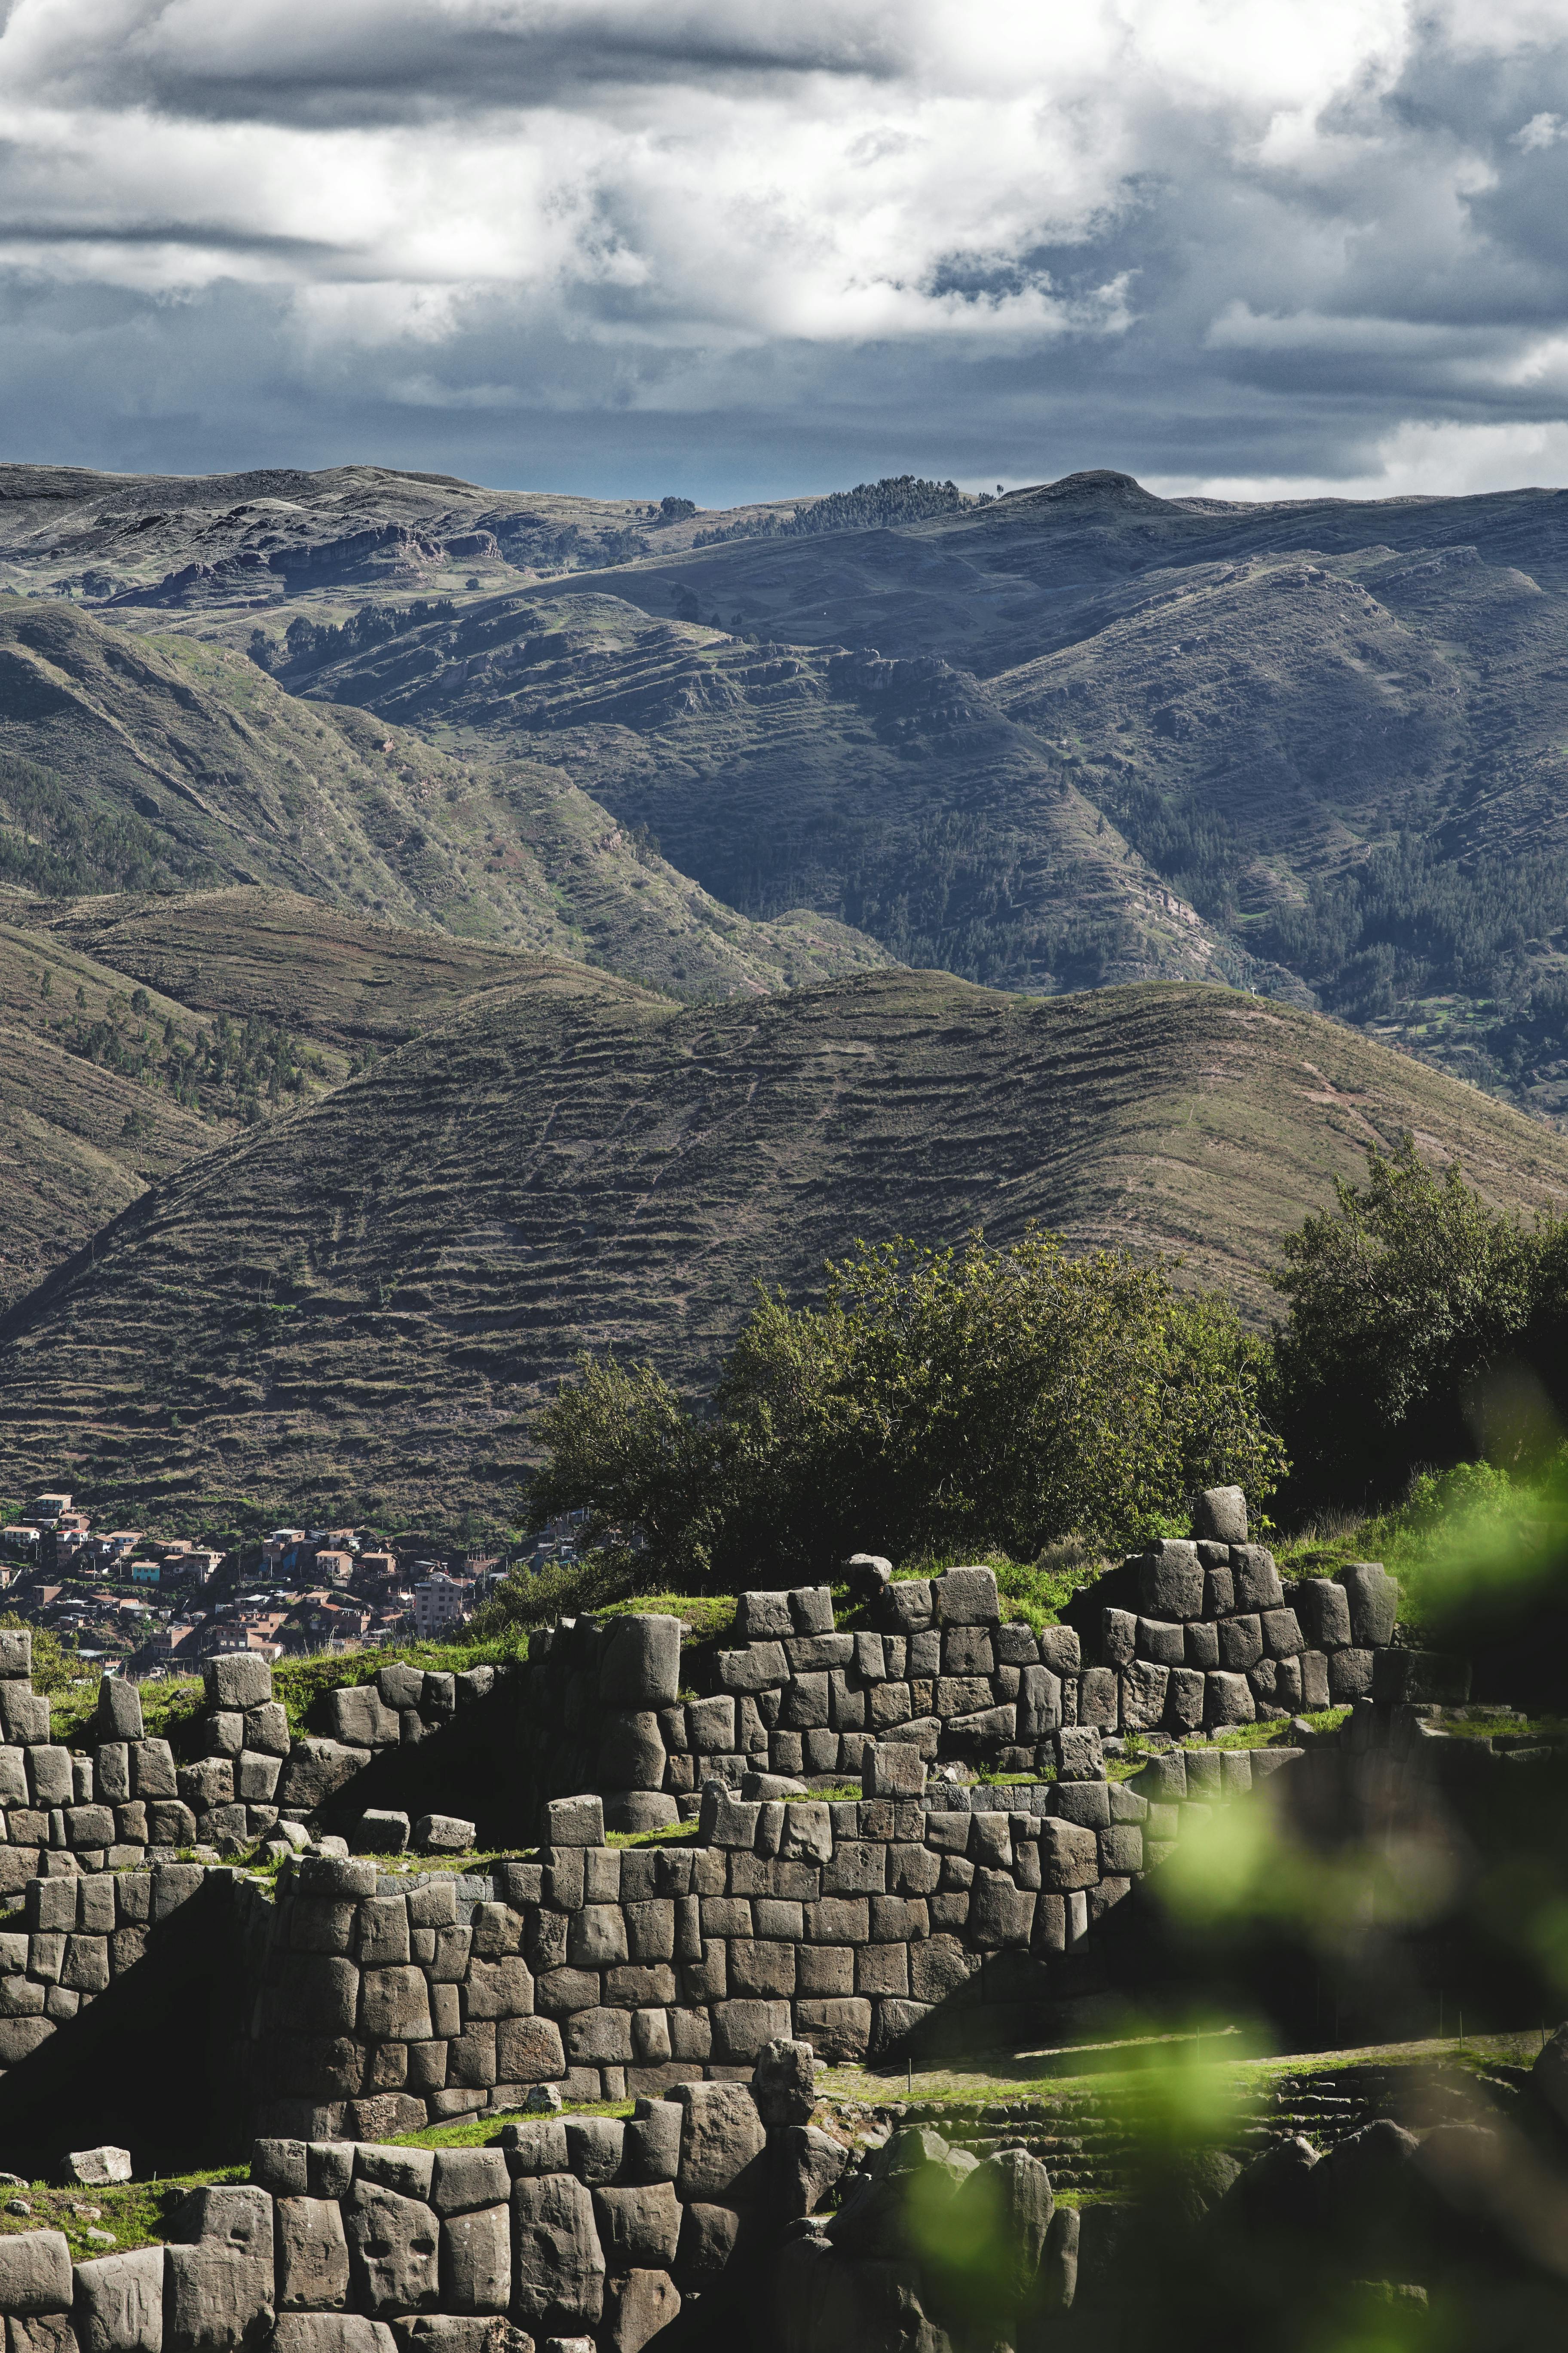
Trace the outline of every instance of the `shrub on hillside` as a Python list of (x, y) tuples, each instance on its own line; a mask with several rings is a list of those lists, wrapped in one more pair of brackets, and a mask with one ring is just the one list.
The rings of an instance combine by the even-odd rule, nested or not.
[(1370, 1149), (1365, 1184), (1336, 1179), (1336, 1204), (1287, 1238), (1278, 1286), (1290, 1304), (1276, 1335), (1270, 1403), (1292, 1458), (1291, 1501), (1375, 1503), (1395, 1497), (1420, 1466), (1446, 1467), (1483, 1447), (1502, 1459), (1522, 1461), (1555, 1427), (1568, 1400), (1568, 1221), (1542, 1218), (1531, 1225), (1489, 1208), (1453, 1162), (1440, 1177), (1424, 1167), (1408, 1134), (1392, 1153)]
[(991, 1543), (1025, 1560), (1068, 1532), (1122, 1546), (1184, 1505), (1195, 1487), (1237, 1480), (1259, 1502), (1278, 1482), (1284, 1456), (1258, 1405), (1266, 1354), (1219, 1297), (1177, 1291), (1169, 1266), (1142, 1267), (1122, 1252), (1070, 1259), (1056, 1239), (1033, 1229), (1008, 1249), (989, 1249), (977, 1232), (960, 1249), (861, 1244), (848, 1261), (829, 1265), (822, 1305), (797, 1309), (763, 1292), (723, 1367), (709, 1413), (693, 1414), (653, 1366), (588, 1358), (539, 1419), (546, 1460), (531, 1490), (536, 1516), (586, 1507), (597, 1527), (641, 1530), (650, 1578), (701, 1590), (817, 1576), (851, 1549), (868, 1546), (900, 1556)]

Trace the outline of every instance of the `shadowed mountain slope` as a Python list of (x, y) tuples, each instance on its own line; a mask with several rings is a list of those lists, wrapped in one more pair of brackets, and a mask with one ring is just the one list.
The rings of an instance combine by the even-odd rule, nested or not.
[(100, 1503), (170, 1513), (199, 1494), (457, 1522), (466, 1507), (501, 1511), (528, 1449), (524, 1417), (583, 1345), (646, 1354), (690, 1389), (705, 1388), (760, 1279), (803, 1295), (857, 1236), (952, 1240), (977, 1224), (1000, 1240), (1038, 1218), (1075, 1242), (1184, 1252), (1192, 1280), (1222, 1283), (1260, 1313), (1279, 1236), (1361, 1164), (1363, 1145), (1411, 1128), (1434, 1159), (1458, 1152), (1486, 1191), (1527, 1209), (1568, 1202), (1568, 1143), (1479, 1094), (1316, 1017), (1210, 987), (1139, 987), (1036, 1002), (984, 992), (939, 974), (892, 974), (756, 1003), (683, 1009), (578, 967), (482, 994), (319, 1106), (175, 1174), (5, 1318), (0, 1437), (17, 1476), (66, 1475)]
[(361, 711), (301, 704), (246, 658), (196, 640), (140, 638), (62, 605), (0, 598), (0, 881), (56, 896), (232, 883), (279, 886), (343, 907), (503, 945), (603, 961), (682, 996), (764, 989), (885, 963), (885, 953), (820, 916), (752, 924), (714, 901), (620, 825), (557, 768), (509, 757), (457, 758)]

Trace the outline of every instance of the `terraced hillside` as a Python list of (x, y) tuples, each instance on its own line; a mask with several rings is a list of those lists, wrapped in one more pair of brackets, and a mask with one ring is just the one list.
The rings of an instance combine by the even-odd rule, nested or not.
[[(157, 1179), (237, 1132), (249, 1106), (236, 1067), (246, 1018), (232, 997), (213, 1000), (207, 1017), (154, 985), (137, 997), (138, 981), (67, 941), (12, 923), (0, 924), (0, 1302), (13, 1302), (77, 1250)], [(215, 1037), (214, 1015), (237, 1012), (234, 1051), (221, 1078), (197, 1040)], [(342, 1055), (312, 1056), (319, 1068), (298, 1069), (300, 1093), (310, 1095), (345, 1073)], [(251, 1041), (257, 1076), (264, 1089), (263, 1064), (276, 1073), (281, 1043), (275, 1024), (262, 1024)], [(200, 1096), (188, 1081), (194, 1067), (204, 1073)], [(292, 1079), (298, 1066), (290, 1056), (284, 1073)]]
[(1192, 1279), (1223, 1283), (1260, 1314), (1279, 1236), (1361, 1164), (1363, 1144), (1412, 1128), (1435, 1159), (1458, 1151), (1483, 1188), (1526, 1209), (1568, 1202), (1568, 1143), (1509, 1109), (1322, 1018), (1212, 987), (1136, 987), (1037, 1001), (983, 991), (939, 974), (893, 974), (752, 1003), (684, 1009), (579, 966), (475, 995), (447, 1020), (264, 1137), (244, 1137), (171, 1176), (4, 1320), (0, 1440), (19, 1478), (64, 1476), (98, 1503), (172, 1514), (198, 1494), (458, 1522), (466, 1509), (502, 1511), (527, 1451), (526, 1414), (584, 1345), (647, 1355), (692, 1389), (706, 1385), (759, 1280), (808, 1292), (824, 1259), (862, 1235), (949, 1239), (977, 1224), (1005, 1238), (1036, 1217), (1081, 1244), (1184, 1252)]
[(994, 985), (1051, 988), (1134, 974), (1223, 975), (1333, 1010), (1556, 1115), (1568, 1106), (1568, 592), (1560, 492), (1248, 508), (1155, 499), (1124, 476), (1093, 473), (896, 528), (736, 538), (578, 576), (553, 595), (479, 598), (374, 645), (297, 628), (283, 674), (298, 688), (567, 759), (623, 820), (651, 828), (681, 867), (748, 910), (801, 898), (847, 917), (912, 962), (935, 962)]
[[(1137, 977), (1222, 978), (1336, 1014), (1561, 1121), (1568, 1114), (1568, 576), (1563, 491), (1247, 505), (1155, 497), (1125, 474), (1090, 470), (988, 501), (901, 480), (833, 498), (669, 521), (649, 502), (572, 502), (367, 469), (174, 484), (0, 468), (0, 578), (89, 602), (122, 632), (169, 631), (245, 653), (299, 694), (374, 710), (470, 768), (511, 758), (566, 772), (617, 827), (746, 916), (772, 920), (804, 905), (874, 938), (887, 954), (1005, 987), (1049, 991)], [(453, 926), (512, 939), (525, 920), (480, 848), (521, 828), (476, 806), (478, 827), (404, 817), (431, 867), (399, 881)], [(836, 934), (780, 968), (820, 977), (867, 953)], [(619, 953), (607, 960), (687, 991), (726, 984), (700, 956), (687, 976)], [(535, 878), (560, 859), (579, 895), (592, 859), (537, 839)], [(267, 878), (331, 894), (339, 881), (272, 866)]]
[(886, 953), (824, 918), (783, 916), (758, 927), (720, 904), (621, 826), (557, 768), (526, 759), (449, 756), (418, 735), (355, 711), (301, 704), (244, 657), (196, 640), (139, 638), (65, 605), (0, 598), (0, 881), (57, 897), (235, 883), (286, 887), (329, 904), (507, 946), (600, 960), (679, 994), (752, 992), (882, 964)]

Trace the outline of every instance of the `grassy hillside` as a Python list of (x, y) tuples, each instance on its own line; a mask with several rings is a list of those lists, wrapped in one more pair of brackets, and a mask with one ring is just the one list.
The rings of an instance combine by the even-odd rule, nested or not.
[(755, 991), (883, 963), (883, 952), (824, 919), (785, 918), (759, 929), (718, 903), (619, 825), (560, 770), (530, 760), (457, 757), (360, 711), (301, 704), (247, 658), (196, 640), (140, 638), (63, 605), (0, 598), (0, 881), (56, 897), (235, 883), (288, 888), (336, 906), (506, 946), (597, 960), (684, 996)]
[(505, 1513), (527, 1446), (524, 1416), (582, 1345), (647, 1354), (692, 1389), (704, 1386), (760, 1279), (800, 1294), (856, 1236), (956, 1237), (975, 1224), (1003, 1239), (1036, 1217), (1078, 1242), (1184, 1252), (1192, 1279), (1223, 1283), (1259, 1314), (1279, 1236), (1362, 1164), (1362, 1145), (1411, 1127), (1434, 1158), (1458, 1152), (1486, 1191), (1522, 1208), (1568, 1204), (1568, 1143), (1483, 1096), (1319, 1018), (1211, 987), (1136, 987), (1035, 1002), (982, 991), (939, 974), (891, 974), (754, 1004), (683, 1009), (579, 968), (486, 991), (320, 1105), (184, 1169), (127, 1211), (95, 1250), (16, 1307), (0, 1328), (7, 1365), (0, 1436), (17, 1482), (58, 1475), (100, 1501), (171, 1514), (200, 1495), (448, 1522)]

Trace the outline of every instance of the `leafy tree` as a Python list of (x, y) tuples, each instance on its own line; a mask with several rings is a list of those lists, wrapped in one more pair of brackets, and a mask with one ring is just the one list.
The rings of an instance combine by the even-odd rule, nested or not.
[(1058, 1240), (1032, 1229), (1011, 1248), (989, 1249), (976, 1232), (959, 1249), (860, 1244), (850, 1260), (829, 1266), (822, 1305), (797, 1309), (764, 1291), (724, 1366), (709, 1414), (692, 1414), (653, 1366), (589, 1359), (539, 1418), (547, 1460), (531, 1489), (535, 1516), (585, 1507), (596, 1532), (640, 1530), (653, 1577), (700, 1588), (821, 1573), (825, 1563), (866, 1545), (899, 1556), (993, 1542), (1022, 1559), (1070, 1532), (1121, 1544), (1184, 1504), (1195, 1487), (1236, 1479), (1261, 1502), (1284, 1470), (1283, 1454), (1258, 1406), (1266, 1354), (1219, 1297), (1177, 1291), (1169, 1266), (1143, 1267), (1116, 1251), (1070, 1259)]
[(1560, 1413), (1568, 1397), (1562, 1346), (1568, 1331), (1568, 1222), (1542, 1219), (1531, 1227), (1489, 1207), (1452, 1162), (1440, 1177), (1423, 1166), (1408, 1134), (1392, 1153), (1370, 1148), (1365, 1185), (1337, 1179), (1335, 1209), (1311, 1216), (1287, 1240), (1277, 1284), (1290, 1307), (1276, 1335), (1271, 1402), (1296, 1465), (1291, 1496), (1305, 1503), (1383, 1501), (1399, 1492), (1417, 1467), (1449, 1464), (1475, 1452), (1479, 1437), (1507, 1453), (1529, 1447), (1537, 1417), (1502, 1409), (1508, 1398), (1519, 1408), (1521, 1370), (1531, 1393)]

